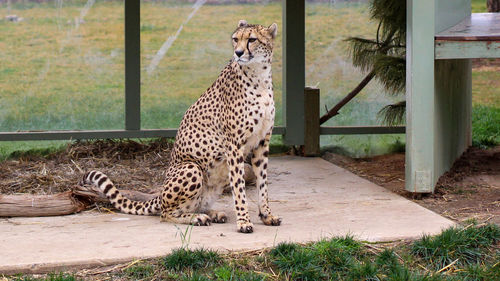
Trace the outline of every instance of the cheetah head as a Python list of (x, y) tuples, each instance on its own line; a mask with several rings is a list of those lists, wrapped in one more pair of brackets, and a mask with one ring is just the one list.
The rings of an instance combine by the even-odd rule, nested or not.
[(244, 20), (240, 20), (237, 28), (232, 35), (232, 42), (234, 50), (233, 58), (241, 65), (256, 63), (263, 63), (270, 60), (272, 56), (274, 38), (275, 40), (277, 33), (277, 24), (274, 23), (267, 27), (261, 25), (249, 24)]

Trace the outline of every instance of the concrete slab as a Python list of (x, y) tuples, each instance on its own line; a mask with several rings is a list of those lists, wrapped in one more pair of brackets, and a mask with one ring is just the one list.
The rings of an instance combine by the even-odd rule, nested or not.
[[(279, 227), (265, 226), (258, 220), (255, 189), (249, 190), (251, 216), (254, 223), (254, 234), (243, 234), (236, 232), (235, 219), (232, 202), (227, 196), (216, 203), (230, 216), (227, 224), (217, 224), (207, 227), (193, 227), (189, 247), (202, 247), (220, 250), (246, 250), (270, 247), (282, 241), (304, 242), (350, 233), (363, 240), (376, 241), (415, 238), (425, 233), (436, 234), (444, 228), (451, 226), (453, 222), (364, 179), (319, 158), (278, 157), (270, 159), (270, 190), (271, 206), (275, 214), (283, 216), (283, 224)], [(0, 219), (0, 273), (33, 272), (44, 272), (69, 268), (103, 265), (168, 254), (173, 249), (182, 246), (181, 232), (185, 231), (187, 226), (159, 222), (159, 218), (116, 214), (99, 214), (94, 211), (64, 217), (22, 218)]]

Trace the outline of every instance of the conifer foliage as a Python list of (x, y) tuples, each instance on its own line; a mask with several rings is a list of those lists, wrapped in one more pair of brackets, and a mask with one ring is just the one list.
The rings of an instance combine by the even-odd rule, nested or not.
[(347, 40), (350, 46), (350, 56), (352, 57), (353, 65), (364, 71), (369, 72), (381, 83), (389, 94), (397, 96), (402, 96), (403, 101), (385, 106), (379, 113), (383, 123), (390, 125), (404, 124), (405, 104), (404, 98), (406, 73), (406, 1), (396, 0), (372, 0), (370, 3), (370, 13), (371, 19), (378, 23), (377, 31), (374, 39), (369, 39), (357, 37), (352, 37)]
[(405, 116), (406, 103), (404, 99), (406, 75), (406, 1), (402, 0), (370, 0), (370, 18), (379, 24), (374, 39), (369, 39), (358, 37), (351, 37), (346, 40), (349, 45), (350, 55), (352, 59), (353, 65), (368, 73), (364, 79), (348, 94), (325, 114), (320, 117), (320, 125), (327, 121), (338, 114), (340, 109), (352, 99), (375, 77), (384, 87), (389, 94), (396, 96), (402, 96), (402, 101), (383, 107), (378, 114), (383, 124), (392, 125), (404, 124)]

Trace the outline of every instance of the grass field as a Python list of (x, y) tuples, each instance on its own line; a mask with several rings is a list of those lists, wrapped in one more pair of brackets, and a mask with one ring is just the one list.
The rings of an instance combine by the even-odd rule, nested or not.
[(183, 280), (190, 281), (219, 280), (223, 281), (238, 280), (244, 281), (271, 280), (345, 280), (360, 281), (364, 280), (421, 281), (461, 281), (465, 280), (490, 281), (500, 280), (500, 252), (498, 245), (500, 238), (500, 228), (493, 224), (488, 225), (450, 228), (435, 236), (424, 236), (416, 241), (392, 243), (368, 243), (359, 241), (350, 236), (326, 238), (316, 242), (302, 245), (291, 243), (278, 244), (271, 249), (244, 253), (231, 253), (225, 254), (206, 249), (191, 250), (185, 247), (174, 250), (171, 254), (161, 258), (132, 262), (112, 271), (101, 270), (102, 273), (92, 274), (93, 270), (74, 273), (55, 273), (43, 276), (10, 276), (14, 280), (33, 280), (59, 281), (82, 280)]
[[(15, 14), (25, 19), (19, 22), (0, 21), (0, 131), (35, 130), (104, 129), (122, 129), (124, 122), (124, 48), (123, 1), (97, 1), (89, 7), (84, 0), (71, 0), (42, 3), (27, 2), (23, 4), (13, 4), (9, 9), (3, 1), (0, 5), (0, 15)], [(141, 76), (142, 92), (141, 115), (143, 128), (168, 128), (177, 127), (185, 110), (212, 82), (232, 55), (229, 37), (239, 19), (266, 24), (277, 23), (281, 26), (281, 3), (237, 5), (204, 5), (187, 21), (188, 17), (193, 11), (192, 5), (181, 1), (152, 1), (141, 3)], [(346, 54), (347, 46), (343, 40), (350, 36), (373, 37), (377, 25), (369, 21), (367, 4), (359, 3), (316, 4), (306, 3), (306, 83), (321, 88), (321, 109), (333, 105), (356, 85), (364, 75), (353, 68)], [(379, 84), (373, 81), (359, 96), (345, 107), (338, 116), (329, 121), (326, 125), (377, 125), (377, 110), (396, 99), (387, 96)], [(380, 154), (389, 151), (394, 144), (404, 142), (404, 136), (399, 135), (375, 136), (322, 136), (322, 145), (343, 146), (348, 153), (356, 155)], [(486, 104), (498, 94), (498, 88), (491, 87), (492, 76), (499, 75), (493, 70), (474, 73), (475, 104)], [(282, 75), (281, 56), (281, 33), (276, 41), (273, 67), (273, 75), (277, 112), (276, 125), (282, 125), (281, 106)], [(0, 143), (0, 154), (5, 155), (14, 150), (36, 147), (50, 147), (54, 142), (22, 142), (18, 143)], [(158, 51), (168, 38), (175, 35), (181, 25), (183, 26), (176, 39), (152, 72), (148, 70)], [(476, 0), (472, 4), (480, 8)]]

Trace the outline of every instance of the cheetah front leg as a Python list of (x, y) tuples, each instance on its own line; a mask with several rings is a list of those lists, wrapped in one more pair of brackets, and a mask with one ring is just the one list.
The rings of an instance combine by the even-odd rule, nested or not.
[(248, 207), (245, 190), (244, 169), (244, 162), (243, 153), (242, 149), (237, 147), (233, 145), (230, 147), (227, 163), (228, 161), (230, 185), (232, 192), (235, 205), (235, 209), (237, 218), (237, 227), (240, 232), (245, 233), (253, 233), (253, 225), (250, 220), (249, 216)]
[(268, 201), (267, 171), (268, 162), (269, 144), (271, 133), (270, 131), (263, 140), (259, 143), (258, 147), (253, 150), (252, 161), (252, 166), (254, 173), (256, 176), (256, 186), (258, 191), (259, 203), (259, 215), (261, 219), (265, 225), (270, 225), (277, 226), (281, 224), (282, 219), (276, 216), (272, 216)]

